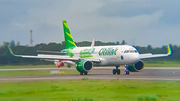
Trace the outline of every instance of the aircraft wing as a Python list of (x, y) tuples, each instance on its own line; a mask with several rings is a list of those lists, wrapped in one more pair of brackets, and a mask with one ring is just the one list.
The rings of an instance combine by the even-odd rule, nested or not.
[(8, 45), (8, 48), (10, 52), (13, 56), (25, 58), (33, 58), (45, 60), (53, 60), (51, 61), (56, 60), (69, 60), (73, 61), (86, 60), (94, 62), (100, 62), (100, 60), (98, 59), (88, 59), (76, 57), (72, 57), (65, 55), (67, 56), (63, 55), (56, 55), (42, 54), (37, 54), (37, 56), (22, 55), (18, 55), (14, 54), (11, 48), (10, 49), (10, 45)]
[(163, 57), (172, 55), (173, 51), (172, 53), (172, 47), (169, 45), (168, 44), (167, 50), (167, 54), (154, 54), (150, 53), (146, 54), (140, 54), (140, 59), (152, 58), (159, 57)]
[(66, 55), (66, 53), (55, 51), (47, 51), (41, 50), (37, 50), (37, 53), (42, 53), (40, 54), (44, 53), (53, 54), (62, 55)]

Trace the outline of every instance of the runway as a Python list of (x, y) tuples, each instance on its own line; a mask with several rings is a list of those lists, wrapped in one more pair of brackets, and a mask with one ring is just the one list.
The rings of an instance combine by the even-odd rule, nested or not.
[[(125, 75), (124, 68), (119, 68), (121, 71), (121, 75), (113, 75), (112, 72), (113, 67), (96, 67), (87, 75), (71, 74), (67, 74), (59, 75), (61, 74), (55, 75), (50, 74), (48, 75), (42, 75), (24, 76), (0, 76), (0, 81), (33, 81), (50, 80), (77, 80), (94, 79), (111, 80), (149, 80), (166, 81), (180, 81), (180, 67), (174, 68), (165, 68), (161, 67), (161, 68), (152, 67), (145, 68), (143, 71), (139, 72), (130, 72), (130, 75)], [(32, 68), (28, 69), (0, 69), (0, 71), (11, 71), (36, 70), (47, 70), (45, 71), (57, 70), (61, 71), (66, 70), (75, 70), (75, 68)]]

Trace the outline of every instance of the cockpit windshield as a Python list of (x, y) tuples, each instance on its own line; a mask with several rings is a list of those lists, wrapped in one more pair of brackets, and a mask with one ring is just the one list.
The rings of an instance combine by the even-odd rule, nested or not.
[(138, 51), (136, 50), (125, 50), (124, 53), (138, 53)]

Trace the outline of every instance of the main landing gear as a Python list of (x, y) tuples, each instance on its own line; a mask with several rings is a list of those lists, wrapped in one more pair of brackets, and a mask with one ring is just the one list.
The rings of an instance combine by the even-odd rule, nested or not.
[[(121, 72), (119, 68), (118, 70), (119, 66), (116, 66), (116, 69), (112, 69), (114, 70), (112, 71), (113, 75), (117, 75), (115, 74), (120, 75)], [(129, 71), (126, 65), (125, 68), (125, 75), (129, 75), (130, 72)]]
[(114, 68), (112, 72), (114, 76), (115, 75), (117, 75), (115, 74), (120, 75), (120, 69), (117, 69), (120, 67), (118, 66), (117, 65), (115, 70)]

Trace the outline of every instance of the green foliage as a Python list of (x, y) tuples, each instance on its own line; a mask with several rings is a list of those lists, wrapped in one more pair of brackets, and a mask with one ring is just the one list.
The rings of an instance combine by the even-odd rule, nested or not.
[[(50, 75), (50, 71), (46, 70), (42, 71), (43, 70), (38, 70), (32, 71), (26, 70), (28, 71), (0, 71), (0, 76), (22, 76), (37, 75)], [(61, 72), (65, 72), (62, 74), (60, 73), (55, 75), (65, 75), (74, 74), (78, 74), (79, 72), (75, 70), (66, 70), (62, 71), (58, 71)], [(82, 78), (82, 80), (88, 80), (88, 78)], [(53, 75), (52, 73), (51, 75)]]
[(180, 61), (155, 61), (151, 59), (152, 60), (144, 61), (145, 63), (145, 67), (180, 67)]
[(0, 101), (179, 101), (180, 98), (179, 93), (180, 87), (179, 89), (180, 82), (158, 81), (137, 81), (139, 82), (132, 80), (72, 80), (68, 81), (64, 80), (66, 81), (29, 81), (21, 82), (23, 81), (4, 82), (0, 82)]
[(67, 101), (93, 101), (93, 99), (89, 98), (73, 98), (70, 100)]
[(127, 43), (124, 39), (121, 44), (122, 45), (126, 45)]
[(137, 97), (138, 101), (157, 101), (157, 95), (140, 95)]
[(35, 75), (49, 75), (50, 73), (50, 71), (0, 71), (0, 76), (22, 76)]

